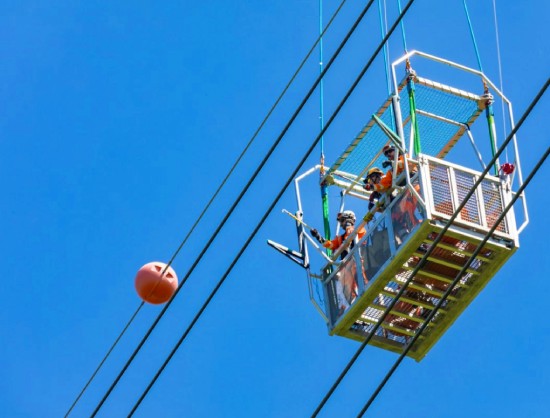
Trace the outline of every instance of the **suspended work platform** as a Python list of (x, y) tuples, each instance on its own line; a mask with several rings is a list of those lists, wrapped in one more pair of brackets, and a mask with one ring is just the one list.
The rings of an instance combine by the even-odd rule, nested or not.
[[(460, 167), (432, 157), (419, 155), (418, 185), (425, 202), (424, 209), (408, 190), (393, 201), (362, 240), (358, 242), (338, 268), (324, 278), (325, 301), (330, 333), (362, 341), (366, 338), (426, 252), (461, 202), (459, 195), (465, 195), (480, 173)], [(487, 176), (482, 183), (480, 190), (470, 200), (429, 257), (427, 263), (417, 273), (371, 340), (370, 344), (399, 353), (426, 319), (494, 223), (512, 197), (500, 178)], [(519, 246), (513, 213), (509, 212), (478, 255), (408, 354), (412, 358), (420, 361)]]
[[(369, 338), (369, 344), (401, 354), (421, 331), (406, 355), (420, 361), (519, 247), (519, 235), (529, 222), (525, 196), (521, 195), (521, 204), (502, 214), (523, 181), (516, 138), (509, 147), (515, 163), (502, 165), (495, 159), (488, 174), (481, 178), (498, 145), (493, 110), (494, 94), (506, 105), (510, 128), (514, 127), (511, 104), (483, 73), (440, 58), (413, 50), (392, 64), (393, 92), (330, 168), (317, 166), (295, 179), (297, 210), (295, 216), (298, 235), (299, 251), (293, 251), (277, 243), (269, 243), (307, 270), (310, 299), (327, 324), (329, 333), (359, 341)], [(340, 248), (327, 253), (309, 234), (309, 213), (302, 203), (299, 183), (317, 170), (321, 171), (321, 189), (338, 189), (341, 199), (338, 212), (351, 209), (358, 214), (353, 233), (342, 235)], [(472, 74), (480, 95), (419, 76), (412, 68), (410, 61), (412, 57), (425, 59), (461, 71), (460, 80)], [(389, 167), (386, 177), (392, 178), (390, 187), (377, 195), (368, 187), (363, 187), (372, 168)], [(472, 127), (484, 112), (486, 121), (484, 142), (475, 141)], [(343, 232), (337, 227), (334, 235), (328, 229), (328, 207), (323, 208), (326, 240)], [(309, 253), (313, 249), (321, 258), (322, 264), (312, 272)], [(396, 76), (396, 67), (406, 65), (405, 77), (398, 83)], [(391, 161), (382, 152), (389, 147), (395, 150)], [(444, 294), (456, 279), (456, 285), (443, 301)], [(453, 160), (453, 152), (465, 142), (457, 154), (460, 161)], [(359, 239), (357, 234), (364, 227), (367, 232)], [(521, 212), (520, 226), (516, 225), (517, 212)], [(488, 236), (501, 214), (503, 219)], [(479, 253), (477, 247), (487, 238)], [(441, 307), (431, 316), (440, 301)], [(468, 195), (463, 207), (456, 213)]]

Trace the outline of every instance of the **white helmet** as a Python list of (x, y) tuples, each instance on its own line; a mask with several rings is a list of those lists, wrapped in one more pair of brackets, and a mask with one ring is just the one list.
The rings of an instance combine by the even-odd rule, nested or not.
[(337, 221), (341, 223), (345, 223), (346, 221), (351, 222), (353, 226), (354, 225), (356, 220), (356, 217), (354, 212), (350, 210), (345, 211), (337, 214)]

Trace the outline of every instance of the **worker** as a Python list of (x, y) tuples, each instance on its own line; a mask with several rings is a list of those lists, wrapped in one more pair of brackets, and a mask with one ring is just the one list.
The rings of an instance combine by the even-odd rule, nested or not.
[[(393, 165), (395, 158), (395, 147), (392, 145), (385, 145), (382, 151), (384, 155), (389, 159), (381, 164), (385, 168), (390, 167), (386, 174), (383, 174), (381, 170), (377, 167), (372, 168), (368, 173), (364, 181), (364, 188), (368, 191), (372, 191), (380, 193), (387, 191), (391, 188), (393, 181)], [(403, 155), (399, 155), (397, 162), (396, 177), (399, 177), (405, 168)], [(410, 166), (411, 177), (416, 173), (416, 167)], [(400, 184), (402, 187), (404, 184)]]
[[(358, 284), (356, 262), (352, 259), (347, 262), (342, 264), (335, 276), (336, 278), (335, 284), (338, 303), (338, 317), (344, 313), (353, 303), (358, 295)], [(356, 217), (353, 211), (347, 210), (337, 214), (337, 220), (344, 231), (344, 233), (331, 240), (327, 240), (318, 233), (317, 229), (311, 229), (312, 236), (318, 240), (324, 247), (334, 251), (338, 250), (346, 239), (351, 235), (355, 227)], [(341, 253), (340, 258), (345, 259), (354, 244), (353, 240), (348, 247)], [(367, 233), (362, 226), (357, 232), (357, 239), (360, 240)], [(362, 275), (364, 286), (369, 282), (362, 267)]]
[[(336, 251), (354, 230), (356, 219), (355, 213), (349, 209), (343, 212), (337, 214), (337, 220), (344, 231), (344, 233), (331, 240), (327, 240), (319, 234), (319, 232), (315, 229), (311, 229), (312, 236), (315, 238), (326, 248)], [(357, 233), (357, 238), (360, 240), (366, 233), (364, 227), (361, 227)], [(347, 250), (353, 246), (351, 244), (350, 247), (341, 253), (341, 258), (344, 259), (348, 252)]]
[(391, 188), (392, 184), (392, 177), (391, 168), (385, 176), (382, 171), (377, 167), (373, 167), (368, 171), (367, 175), (364, 180), (364, 188), (369, 191), (377, 192), (380, 197), (380, 193), (384, 192)]

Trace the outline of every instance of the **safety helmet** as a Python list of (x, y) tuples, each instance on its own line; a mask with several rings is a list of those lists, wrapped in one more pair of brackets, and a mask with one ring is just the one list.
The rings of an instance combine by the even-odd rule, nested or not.
[(383, 151), (382, 149), (384, 155), (387, 156), (388, 153), (392, 151), (395, 151), (395, 147), (392, 145), (387, 145), (383, 147)]
[(376, 174), (383, 175), (383, 174), (382, 170), (377, 167), (374, 167), (370, 169), (367, 174), (367, 178), (369, 178), (374, 174)]
[(350, 223), (355, 224), (356, 218), (355, 213), (350, 210), (346, 210), (342, 212), (337, 214), (337, 221), (343, 223), (347, 221), (352, 222)]

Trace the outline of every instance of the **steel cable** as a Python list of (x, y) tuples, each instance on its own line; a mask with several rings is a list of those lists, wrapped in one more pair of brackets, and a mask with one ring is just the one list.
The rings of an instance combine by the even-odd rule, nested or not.
[(126, 363), (94, 410), (91, 416), (94, 417), (98, 412), (131, 363), (179, 292), (183, 285), (194, 270), (212, 243), (219, 232), (223, 227), (240, 201), (246, 193), (263, 167), (271, 156), (282, 139), (317, 87), (320, 81), (326, 74), (369, 9), (374, 0), (369, 0), (368, 4), (363, 10), (327, 64), (323, 71), (316, 80), (294, 113), (285, 127), (243, 189), (232, 205), (203, 248), (182, 280), (171, 299), (167, 303), (157, 317)]
[(357, 416), (362, 417), (376, 398), (385, 385), (391, 377), (411, 348), (446, 300), (456, 285), (461, 280), (462, 276), (474, 261), (476, 256), (482, 251), (483, 247), (497, 228), (507, 213), (521, 196), (524, 190), (545, 161), (550, 153), (550, 147), (549, 147), (525, 180), (523, 184), (519, 187), (516, 193), (508, 205), (507, 204), (500, 216), (496, 220), (492, 228), (487, 233), (455, 278), (433, 309), (424, 322), (415, 334), (413, 338), (408, 342), (403, 352), (396, 361), (377, 388), (373, 393), (363, 408)]
[[(304, 156), (286, 182), (261, 219), (224, 274), (188, 327), (174, 347), (166, 359), (136, 403), (128, 416), (132, 416), (157, 380), (204, 311), (244, 252), (259, 230), (299, 171), (302, 166), (313, 151), (326, 131), (330, 126), (361, 80), (386, 42), (393, 33), (395, 29), (401, 20), (415, 0), (409, 0), (402, 12), (398, 17), (385, 37), (379, 45), (348, 91), (332, 115), (323, 129), (318, 135)], [(370, 7), (371, 1), (368, 6)]]
[[(318, 44), (322, 41), (322, 37), (332, 24), (347, 0), (343, 0), (333, 14), (329, 21), (300, 64), (254, 133), (251, 138), (206, 205), (172, 256), (161, 274), (161, 277), (171, 265), (194, 231), (213, 202), (217, 197), (236, 168), (276, 108), (308, 60)], [(141, 302), (135, 312), (97, 367), (65, 415), (65, 418), (69, 415), (94, 379), (97, 374), (133, 321), (145, 303)]]
[(538, 102), (546, 90), (550, 82), (550, 78), (533, 100), (516, 125), (480, 176), (469, 191), (464, 197), (462, 202), (458, 207), (447, 223), (434, 240), (431, 245), (415, 267), (411, 272), (410, 276), (395, 296), (369, 334), (348, 363), (320, 403), (312, 415), (312, 417), (316, 417), (357, 359), (381, 325), (381, 324), (396, 304), (418, 272), (425, 266), (428, 258), (432, 253), (458, 215), (464, 207), (494, 163), (514, 136), (534, 107)]

